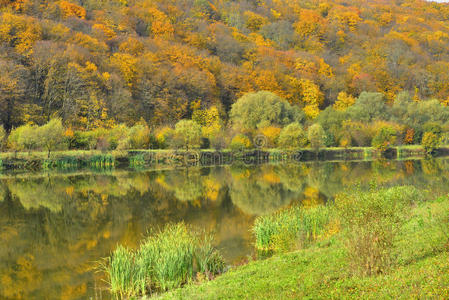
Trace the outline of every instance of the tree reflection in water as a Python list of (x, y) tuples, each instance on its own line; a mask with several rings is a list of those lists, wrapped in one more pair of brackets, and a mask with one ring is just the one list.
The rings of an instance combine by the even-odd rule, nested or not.
[(399, 184), (409, 184), (429, 189), (436, 193), (448, 193), (449, 160), (433, 160), (395, 162), (387, 161), (367, 162), (315, 163), (197, 168), (163, 171), (134, 172), (118, 171), (104, 173), (4, 175), (0, 178), (0, 248), (0, 299), (58, 298), (71, 299), (97, 297), (100, 292), (96, 287), (101, 286), (100, 275), (94, 272), (95, 262), (106, 256), (120, 243), (134, 248), (149, 229), (182, 220), (197, 227), (215, 232), (216, 243), (231, 264), (252, 252), (251, 225), (256, 216), (270, 213), (293, 204), (302, 204), (307, 207), (319, 205), (332, 200), (335, 194), (354, 184), (368, 185), (370, 181), (388, 185)]

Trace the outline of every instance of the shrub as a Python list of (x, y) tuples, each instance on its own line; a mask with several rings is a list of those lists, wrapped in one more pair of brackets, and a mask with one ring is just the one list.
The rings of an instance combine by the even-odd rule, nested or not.
[(432, 132), (425, 132), (423, 136), (422, 141), (421, 143), (425, 150), (428, 154), (432, 153), (435, 149), (439, 147), (441, 139), (434, 133)]
[(239, 135), (234, 136), (229, 146), (231, 150), (237, 150), (248, 149), (252, 147), (252, 144), (250, 140), (247, 136), (242, 134), (237, 134)]
[(305, 133), (302, 127), (299, 123), (292, 123), (283, 128), (279, 136), (278, 143), (280, 147), (285, 148), (297, 148), (304, 147), (307, 143), (307, 139), (305, 135)]
[(413, 187), (404, 186), (377, 190), (375, 186), (368, 191), (362, 191), (359, 189), (349, 192), (337, 195), (335, 202), (338, 217), (347, 230), (348, 237), (346, 245), (352, 270), (354, 274), (369, 275), (376, 274), (385, 272), (393, 262), (392, 251), (394, 241), (398, 231), (407, 218), (410, 205), (415, 202), (421, 199), (419, 192)]

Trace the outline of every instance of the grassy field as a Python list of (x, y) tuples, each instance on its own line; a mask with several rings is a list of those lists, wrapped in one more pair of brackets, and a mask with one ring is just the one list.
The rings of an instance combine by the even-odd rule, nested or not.
[(160, 299), (449, 299), (449, 197), (442, 197), (430, 202), (421, 202), (413, 206), (406, 221), (401, 224), (392, 249), (392, 255), (394, 262), (388, 270), (372, 276), (354, 274), (351, 270), (350, 261), (347, 249), (347, 238), (343, 232), (318, 241), (308, 248), (288, 253), (280, 253), (268, 259), (251, 262), (245, 266), (237, 267), (214, 280), (201, 284), (192, 284), (160, 296)]

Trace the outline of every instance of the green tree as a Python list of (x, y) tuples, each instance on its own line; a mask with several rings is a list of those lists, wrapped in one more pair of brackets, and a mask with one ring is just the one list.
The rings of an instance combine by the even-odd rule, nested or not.
[(9, 136), (8, 140), (10, 147), (14, 150), (19, 150), (17, 151), (25, 150), (29, 152), (37, 147), (39, 143), (39, 138), (37, 134), (37, 126), (27, 124), (16, 128), (12, 130)]
[(397, 136), (396, 130), (393, 128), (389, 126), (383, 126), (374, 137), (372, 141), (372, 146), (383, 153), (384, 152), (392, 145), (396, 142)]
[(249, 93), (243, 96), (234, 103), (231, 108), (230, 117), (234, 126), (248, 130), (266, 127), (273, 125), (284, 126), (296, 121), (303, 121), (304, 115), (298, 107), (293, 107), (284, 99), (270, 92), (264, 91), (254, 93)]
[(308, 139), (310, 143), (312, 148), (316, 151), (318, 151), (324, 144), (326, 136), (325, 137), (325, 132), (321, 125), (317, 124), (314, 124), (308, 128)]
[(307, 143), (307, 139), (305, 135), (305, 133), (301, 125), (300, 124), (295, 122), (288, 125), (284, 128), (282, 130), (279, 136), (278, 143), (280, 147), (285, 148), (295, 148), (304, 147)]
[(51, 119), (48, 123), (42, 126), (37, 128), (37, 135), (39, 140), (38, 142), (39, 146), (40, 146), (48, 151), (48, 159), (52, 151), (58, 148), (62, 147), (65, 139), (65, 129), (60, 118), (54, 118), (56, 119)]
[(175, 126), (175, 135), (181, 139), (183, 145), (188, 151), (190, 147), (198, 147), (200, 143), (201, 135), (201, 126), (195, 122), (191, 120), (180, 120)]
[(384, 94), (380, 93), (362, 92), (356, 101), (354, 105), (351, 106), (346, 110), (352, 120), (360, 121), (365, 122), (371, 122), (375, 120), (384, 120), (388, 119), (387, 112), (387, 106), (385, 105)]
[(439, 147), (441, 139), (438, 136), (438, 135), (433, 132), (425, 132), (423, 136), (422, 141), (421, 143), (424, 148), (428, 154), (432, 153), (435, 149)]
[(3, 126), (1, 124), (0, 126), (0, 152), (3, 148), (4, 143), (6, 136), (6, 132)]

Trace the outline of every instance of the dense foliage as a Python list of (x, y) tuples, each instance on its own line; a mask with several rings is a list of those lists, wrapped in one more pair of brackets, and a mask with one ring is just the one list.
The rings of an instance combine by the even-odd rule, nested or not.
[[(449, 8), (447, 4), (418, 0), (382, 1), (336, 0), (276, 1), (132, 0), (72, 1), (2, 0), (0, 6), (0, 121), (7, 132), (22, 125), (29, 125), (18, 134), (18, 148), (29, 150), (37, 147), (38, 142), (20, 146), (20, 137), (56, 118), (60, 118), (68, 136), (73, 135), (68, 148), (119, 148), (202, 146), (221, 148), (229, 145), (236, 134), (244, 133), (251, 141), (254, 134), (262, 133), (268, 138), (267, 145), (276, 146), (281, 127), (298, 121), (307, 127), (318, 121), (325, 131), (324, 145), (329, 146), (370, 146), (374, 137), (382, 130), (378, 145), (381, 149), (387, 132), (395, 131), (396, 141), (387, 141), (387, 145), (421, 143), (425, 131), (424, 125), (429, 121), (443, 128), (436, 136), (443, 140), (449, 118), (449, 76), (447, 72), (449, 65)], [(199, 143), (195, 132), (194, 145), (187, 145), (185, 136), (176, 138), (172, 129), (175, 123), (184, 119), (191, 119), (202, 126), (202, 136), (209, 140)], [(143, 142), (124, 137), (125, 127), (125, 123), (134, 136), (143, 138)], [(235, 132), (236, 128), (259, 130), (259, 132)], [(49, 145), (39, 145), (47, 150)]]

